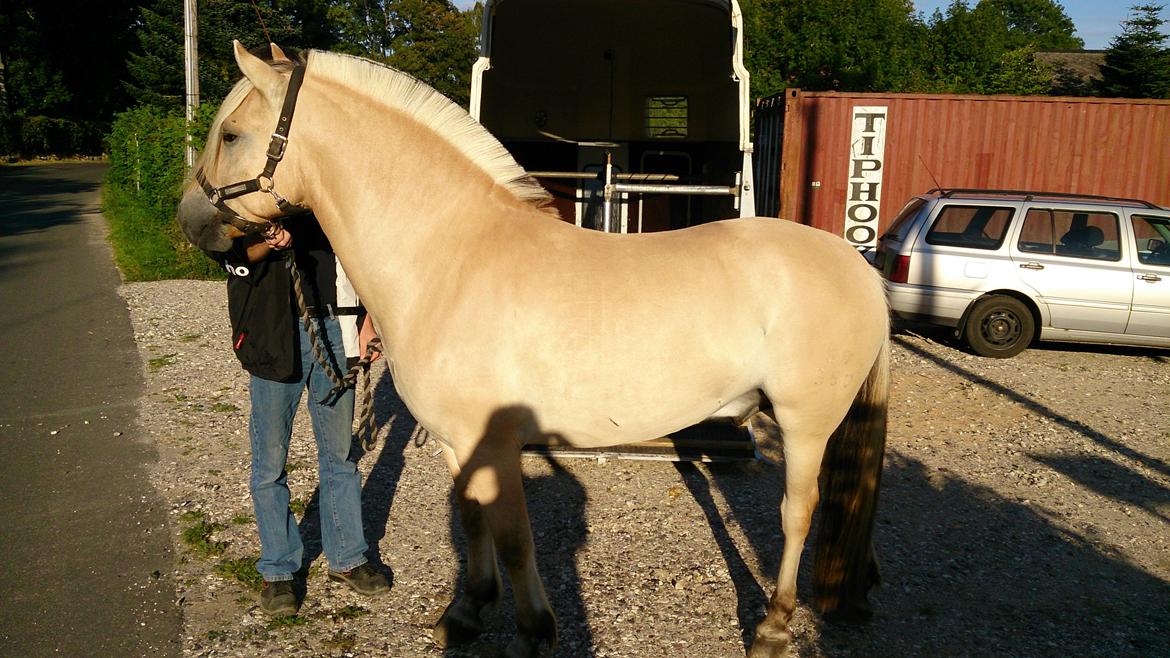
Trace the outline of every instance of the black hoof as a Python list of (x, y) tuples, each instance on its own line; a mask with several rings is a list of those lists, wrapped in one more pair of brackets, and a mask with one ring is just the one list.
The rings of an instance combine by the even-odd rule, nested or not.
[(542, 647), (547, 646), (548, 650), (547, 655), (553, 655), (555, 648), (555, 640), (550, 638), (537, 638), (522, 636), (516, 636), (509, 644), (506, 649), (505, 654), (506, 658), (538, 658), (542, 655), (541, 651)]
[(467, 644), (475, 640), (483, 632), (483, 624), (479, 617), (479, 609), (474, 606), (463, 604), (459, 599), (450, 604), (434, 627), (432, 633), (432, 639), (435, 645), (440, 648), (447, 648)]

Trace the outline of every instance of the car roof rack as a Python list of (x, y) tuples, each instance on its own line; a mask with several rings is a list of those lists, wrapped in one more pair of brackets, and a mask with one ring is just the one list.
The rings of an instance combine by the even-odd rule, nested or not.
[(927, 194), (937, 193), (944, 198), (952, 198), (954, 194), (982, 194), (989, 195), (1022, 196), (1026, 202), (1039, 198), (1072, 199), (1129, 203), (1156, 210), (1162, 210), (1162, 208), (1148, 201), (1131, 198), (1086, 194), (1055, 192), (1042, 192), (1026, 190), (992, 189), (976, 188), (933, 188)]

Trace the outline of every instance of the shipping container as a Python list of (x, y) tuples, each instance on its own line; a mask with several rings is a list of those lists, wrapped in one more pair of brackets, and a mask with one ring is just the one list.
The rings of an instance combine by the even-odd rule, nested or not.
[(1087, 98), (808, 92), (792, 89), (757, 103), (757, 207), (761, 214), (785, 218), (842, 235), (866, 252), (910, 197), (935, 188), (988, 188), (1101, 195), (1141, 199), (1170, 207), (1170, 101)]

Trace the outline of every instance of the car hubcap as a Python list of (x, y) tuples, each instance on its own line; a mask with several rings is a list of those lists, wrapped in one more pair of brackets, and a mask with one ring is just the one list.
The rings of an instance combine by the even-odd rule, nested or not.
[(1014, 342), (1019, 336), (1021, 330), (1019, 320), (1015, 315), (1004, 311), (997, 311), (988, 315), (983, 324), (983, 333), (988, 342), (1000, 346), (1006, 346)]

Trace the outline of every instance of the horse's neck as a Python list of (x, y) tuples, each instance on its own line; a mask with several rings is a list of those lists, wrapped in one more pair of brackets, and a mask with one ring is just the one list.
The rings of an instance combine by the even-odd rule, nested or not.
[(444, 274), (476, 248), (480, 236), (502, 229), (508, 215), (533, 211), (512, 197), (440, 137), (403, 119), (357, 103), (341, 103), (320, 96), (299, 111), (315, 119), (299, 137), (306, 150), (300, 168), (308, 200), (357, 289), (380, 323), (383, 334), (391, 343), (409, 329), (407, 325), (451, 279)]

